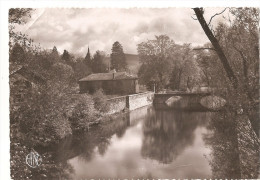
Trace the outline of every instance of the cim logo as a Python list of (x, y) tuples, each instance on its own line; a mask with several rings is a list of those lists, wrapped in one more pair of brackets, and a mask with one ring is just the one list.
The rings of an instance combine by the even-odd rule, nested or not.
[(42, 160), (41, 156), (36, 152), (30, 152), (26, 157), (26, 161), (27, 165), (33, 168), (35, 168), (39, 166), (41, 164)]

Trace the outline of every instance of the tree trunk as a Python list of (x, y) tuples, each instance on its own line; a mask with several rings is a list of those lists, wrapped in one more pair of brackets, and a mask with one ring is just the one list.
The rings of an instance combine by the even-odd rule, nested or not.
[(205, 20), (203, 16), (203, 10), (200, 8), (195, 8), (193, 9), (197, 17), (197, 18), (203, 29), (208, 38), (211, 42), (216, 51), (223, 66), (228, 77), (231, 82), (232, 85), (234, 89), (237, 89), (238, 85), (238, 81), (237, 78), (234, 73), (223, 51), (218, 42), (218, 41), (213, 34)]

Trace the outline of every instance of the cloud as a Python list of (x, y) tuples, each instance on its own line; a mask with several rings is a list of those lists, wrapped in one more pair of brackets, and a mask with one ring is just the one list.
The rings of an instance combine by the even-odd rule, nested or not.
[[(23, 26), (18, 27), (18, 29), (26, 33), (36, 42), (41, 44), (44, 48), (49, 49), (55, 45), (61, 53), (65, 49), (72, 53), (76, 54), (85, 55), (89, 45), (92, 54), (97, 50), (105, 51), (107, 53), (111, 52), (112, 45), (115, 41), (119, 41), (123, 46), (125, 52), (135, 54), (137, 53), (137, 44), (148, 39), (152, 39), (155, 35), (166, 34), (172, 38), (176, 43), (191, 43), (197, 45), (206, 43), (208, 40), (201, 28), (198, 21), (193, 20), (191, 17), (194, 13), (192, 9), (188, 8), (177, 8), (155, 9), (144, 8), (118, 9), (101, 8), (97, 9), (39, 9), (35, 11), (32, 17), (32, 20)], [(214, 9), (212, 8), (206, 11), (205, 17), (209, 19), (211, 15), (223, 9), (223, 8)], [(214, 20), (213, 24), (222, 20), (219, 16)]]

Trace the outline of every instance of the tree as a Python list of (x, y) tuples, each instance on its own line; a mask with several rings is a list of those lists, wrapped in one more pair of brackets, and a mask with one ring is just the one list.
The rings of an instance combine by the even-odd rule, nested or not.
[(111, 56), (111, 68), (116, 70), (117, 71), (125, 71), (127, 67), (126, 60), (122, 45), (117, 41), (113, 44), (112, 48), (112, 52), (110, 58)]
[(256, 93), (258, 91), (258, 87), (254, 85), (259, 81), (259, 71), (257, 67), (259, 66), (259, 57), (257, 29), (258, 29), (258, 19), (259, 15), (258, 11), (254, 8), (230, 8), (229, 13), (235, 18), (232, 21), (228, 18), (228, 23), (220, 23), (214, 31), (210, 29), (204, 18), (203, 15), (204, 10), (195, 8), (194, 10), (197, 16), (200, 23), (212, 44), (213, 48), (209, 48), (212, 50), (211, 55), (217, 54), (218, 58), (223, 67), (224, 72), (226, 73), (229, 80), (232, 86), (237, 92), (242, 94), (246, 94), (249, 101), (253, 101), (259, 97), (253, 97)]
[(166, 35), (161, 35), (159, 36), (155, 36), (156, 40), (149, 40), (138, 45), (138, 52), (139, 58), (142, 64), (139, 70), (138, 74), (140, 79), (140, 83), (146, 85), (148, 89), (152, 90), (155, 85), (156, 92), (164, 88), (169, 87), (174, 90), (187, 90), (191, 91), (195, 85), (199, 82), (200, 78), (200, 71), (190, 44), (186, 44), (180, 45), (176, 44)]
[(10, 8), (9, 11), (9, 23), (23, 24), (26, 23), (27, 19), (31, 17), (31, 12), (34, 10), (31, 8)]
[(147, 89), (153, 90), (154, 85), (157, 92), (158, 91), (164, 88), (166, 88), (165, 87), (169, 80), (169, 75), (171, 71), (171, 61), (173, 58), (173, 53), (172, 52), (174, 51), (175, 45), (174, 41), (169, 38), (169, 37), (165, 35), (161, 35), (159, 36), (155, 36), (156, 40), (149, 40), (145, 42), (138, 44), (138, 55), (140, 60), (142, 64), (139, 70), (138, 75), (140, 79), (140, 83), (146, 85)]
[(201, 74), (200, 73), (200, 69), (196, 61), (196, 58), (194, 52), (193, 52), (190, 44), (185, 44), (181, 45), (176, 45), (173, 53), (172, 68), (172, 73), (170, 79), (169, 87), (173, 90), (186, 90), (191, 91), (195, 85), (199, 84)]
[(213, 68), (212, 70), (211, 65), (212, 63), (209, 61), (211, 60), (211, 56), (208, 54), (204, 54), (203, 52), (199, 54), (198, 53), (197, 61), (201, 70), (202, 74), (201, 79), (202, 77), (202, 83), (203, 83), (209, 87), (212, 85), (211, 78), (212, 80), (212, 76), (211, 76)]
[(24, 63), (26, 60), (26, 55), (23, 48), (22, 48), (17, 42), (12, 49), (11, 51), (10, 58), (10, 62), (14, 62), (20, 64)]
[[(214, 69), (218, 69), (219, 73), (214, 75), (215, 79), (220, 79), (223, 81), (229, 83), (221, 83), (222, 89), (229, 89), (225, 92), (225, 96), (232, 108), (235, 110), (242, 108), (244, 114), (245, 114), (249, 117), (254, 129), (252, 131), (258, 132), (259, 126), (257, 115), (256, 116), (258, 110), (257, 105), (259, 105), (259, 58), (258, 31), (259, 13), (257, 9), (253, 8), (232, 8), (228, 11), (234, 17), (232, 21), (229, 17), (228, 23), (220, 23), (215, 30), (209, 28), (210, 23), (206, 23), (203, 15), (205, 11), (201, 8), (194, 8), (194, 11), (200, 24), (212, 45), (211, 49), (218, 57), (214, 63), (220, 63), (222, 66), (215, 66)], [(221, 79), (222, 75), (221, 71), (225, 73), (225, 77)], [(212, 20), (213, 16), (210, 21)]]
[(62, 55), (61, 59), (65, 61), (64, 62), (74, 68), (75, 62), (75, 57), (72, 55), (66, 50), (65, 49)]
[(105, 53), (101, 51), (96, 51), (96, 53), (94, 55), (92, 65), (92, 71), (95, 73), (101, 73), (106, 72), (106, 65), (104, 63)]
[(74, 72), (76, 80), (78, 80), (82, 78), (87, 76), (88, 75), (92, 72), (91, 67), (92, 66), (87, 66), (85, 62), (85, 59), (81, 58), (77, 58), (76, 62), (74, 66)]
[(62, 61), (63, 59), (66, 63), (70, 62), (71, 58), (71, 57), (68, 51), (66, 50), (65, 49), (62, 55)]
[(56, 56), (60, 55), (59, 54), (55, 45), (52, 50), (52, 54)]
[[(33, 9), (29, 8), (12, 8), (10, 9), (9, 10), (9, 27), (8, 25), (9, 31), (9, 45), (10, 49), (8, 50), (11, 50), (13, 46), (17, 43), (21, 45), (24, 49), (28, 50), (28, 49), (33, 51), (39, 47), (34, 45), (32, 40), (28, 38), (28, 36), (19, 32), (14, 31), (15, 25), (16, 24), (25, 24), (31, 16), (31, 14), (33, 11)], [(34, 49), (31, 48), (34, 47)]]
[(205, 20), (203, 14), (204, 14), (204, 10), (201, 8), (195, 8), (193, 9), (196, 15), (199, 22), (200, 22), (201, 26), (203, 29), (208, 38), (211, 42), (213, 46), (215, 49), (216, 53), (217, 53), (222, 64), (232, 85), (235, 89), (238, 87), (238, 82), (237, 78), (234, 73), (234, 72), (231, 68), (230, 64), (227, 59), (227, 58), (220, 45), (218, 41), (214, 35), (209, 27), (208, 23)]
[(56, 46), (54, 46), (51, 53), (50, 52), (49, 59), (51, 65), (52, 65), (56, 63), (60, 62), (60, 57), (58, 52)]

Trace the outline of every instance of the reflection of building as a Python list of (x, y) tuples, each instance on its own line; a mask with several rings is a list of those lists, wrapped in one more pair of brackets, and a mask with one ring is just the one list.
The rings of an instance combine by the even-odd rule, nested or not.
[(40, 85), (45, 84), (45, 80), (43, 77), (36, 73), (31, 71), (27, 68), (23, 66), (20, 66), (10, 65), (10, 95), (10, 101), (17, 104), (22, 103), (29, 97), (30, 97), (32, 90), (38, 87), (38, 85)]
[(107, 94), (117, 94), (124, 95), (138, 93), (139, 90), (138, 85), (138, 77), (133, 75), (131, 75), (125, 72), (112, 72), (110, 73), (100, 73), (92, 74), (84, 78), (79, 80), (79, 85), (81, 94), (82, 93), (93, 93), (97, 90), (99, 89), (103, 89), (106, 95)]

